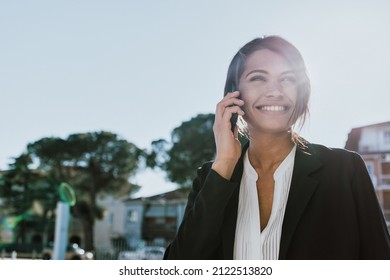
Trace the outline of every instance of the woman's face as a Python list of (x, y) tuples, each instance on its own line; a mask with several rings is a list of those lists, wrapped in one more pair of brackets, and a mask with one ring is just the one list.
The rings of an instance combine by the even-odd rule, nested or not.
[(291, 117), (294, 110), (297, 98), (297, 78), (292, 68), (284, 58), (276, 53), (266, 49), (256, 51), (248, 56), (244, 70), (239, 82), (240, 98), (246, 103), (243, 107), (245, 114), (244, 118), (248, 125), (249, 133), (259, 132), (268, 133), (278, 133), (288, 131), (292, 125)]

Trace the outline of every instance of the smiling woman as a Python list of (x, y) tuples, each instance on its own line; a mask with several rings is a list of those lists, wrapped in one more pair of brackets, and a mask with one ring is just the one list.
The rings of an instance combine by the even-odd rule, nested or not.
[(250, 125), (258, 125), (258, 129), (250, 128), (250, 130), (265, 133), (279, 130), (284, 131), (288, 130), (294, 122), (292, 115), (294, 111), (298, 93), (297, 90), (295, 74), (285, 59), (276, 53), (265, 49), (256, 51), (248, 57), (246, 67), (239, 81), (239, 89), (242, 94), (240, 96), (244, 103), (243, 109), (245, 113), (245, 120)]
[[(260, 103), (256, 104), (256, 108), (265, 111), (272, 111), (281, 110), (290, 115), (290, 125), (300, 121), (301, 127), (304, 123), (308, 113), (308, 103), (310, 95), (310, 83), (302, 56), (294, 46), (285, 40), (280, 40), (279, 37), (267, 37), (267, 39), (261, 38), (255, 39), (244, 46), (234, 57), (228, 72), (225, 88), (225, 96), (228, 92), (229, 84), (238, 84), (241, 92), (245, 91), (256, 95), (260, 91), (274, 96), (268, 100), (259, 101)], [(283, 98), (282, 93), (287, 94), (287, 98)], [(240, 98), (245, 98), (242, 94)], [(278, 109), (274, 106), (280, 106)]]
[[(213, 130), (217, 149), (215, 160), (205, 164), (199, 169), (190, 194), (182, 223), (176, 236), (165, 252), (165, 259), (390, 259), (390, 238), (372, 183), (363, 161), (359, 155), (342, 149), (334, 149), (308, 142), (293, 131), (294, 124), (303, 124), (307, 116), (310, 93), (310, 84), (302, 56), (292, 44), (277, 36), (271, 36), (256, 39), (246, 44), (234, 57), (229, 68), (225, 88), (225, 96), (217, 105)], [(245, 131), (249, 141), (242, 148), (238, 137), (239, 129), (230, 119), (237, 114), (243, 121), (239, 131)]]

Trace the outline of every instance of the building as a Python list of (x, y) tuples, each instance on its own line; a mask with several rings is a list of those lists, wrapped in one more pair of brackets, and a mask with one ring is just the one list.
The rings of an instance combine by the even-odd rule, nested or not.
[(96, 220), (94, 233), (95, 237), (95, 254), (98, 259), (106, 259), (111, 258), (115, 259), (120, 251), (132, 250), (147, 245), (151, 245), (166, 246), (174, 237), (183, 217), (189, 190), (181, 189), (147, 197), (131, 198), (117, 198), (110, 196), (99, 199), (99, 205), (106, 210), (101, 220)]
[(380, 123), (354, 128), (350, 131), (345, 147), (346, 149), (354, 151), (360, 154), (365, 162), (369, 173), (373, 182), (378, 199), (381, 206), (389, 229), (390, 229), (390, 122)]
[(164, 246), (173, 239), (175, 235), (183, 217), (188, 195), (188, 190), (184, 189), (179, 189), (172, 191), (153, 196), (133, 199), (127, 199), (124, 201), (125, 215), (125, 237), (130, 247), (134, 248), (138, 246), (140, 243), (145, 242), (149, 244), (160, 245)]

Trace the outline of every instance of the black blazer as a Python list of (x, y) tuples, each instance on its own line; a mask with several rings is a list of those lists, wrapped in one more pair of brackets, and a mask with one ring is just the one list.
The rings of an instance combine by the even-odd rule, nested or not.
[[(373, 186), (363, 160), (358, 154), (341, 149), (330, 149), (320, 145), (308, 144), (307, 148), (297, 148), (292, 179), (282, 229), (279, 259), (390, 259), (390, 238)], [(229, 182), (211, 169), (212, 162), (206, 163), (199, 169), (189, 196), (183, 220), (176, 236), (165, 252), (164, 259), (232, 259), (236, 226), (239, 190), (243, 169), (243, 157), (242, 155)], [(248, 145), (243, 150), (243, 156)]]

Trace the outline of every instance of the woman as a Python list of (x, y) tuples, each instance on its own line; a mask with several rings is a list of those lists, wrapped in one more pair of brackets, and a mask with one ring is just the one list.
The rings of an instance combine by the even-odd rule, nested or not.
[[(182, 223), (175, 238), (166, 251), (164, 259), (390, 259), (390, 239), (382, 213), (364, 163), (358, 154), (340, 149), (332, 149), (309, 143), (293, 132), (292, 127), (304, 121), (308, 112), (310, 85), (303, 60), (298, 50), (286, 40), (276, 36), (257, 38), (246, 44), (234, 57), (229, 67), (225, 89), (225, 96), (217, 106), (213, 128), (217, 150), (215, 161), (203, 164), (194, 181)], [(249, 140), (243, 148), (238, 140), (238, 127), (230, 120), (238, 115), (241, 122), (240, 132), (246, 133)]]

